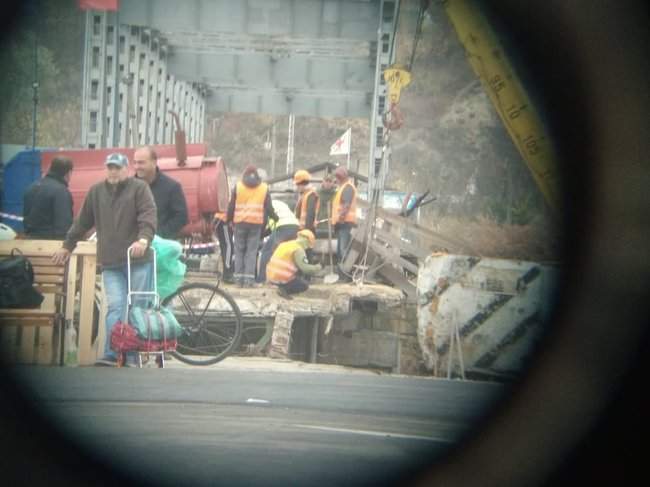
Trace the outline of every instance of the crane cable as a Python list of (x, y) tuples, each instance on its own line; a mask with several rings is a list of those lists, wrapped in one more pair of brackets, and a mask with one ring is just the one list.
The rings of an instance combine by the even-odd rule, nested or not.
[[(365, 279), (365, 274), (367, 269), (369, 248), (371, 239), (370, 237), (376, 225), (376, 211), (379, 205), (379, 201), (378, 192), (374, 192), (368, 208), (367, 218), (372, 220), (367, 229), (363, 255), (360, 262), (352, 272), (351, 278), (355, 284), (362, 285)], [(398, 107), (398, 103), (391, 103), (389, 111), (383, 118), (383, 122), (385, 127), (384, 140), (384, 148), (382, 157), (386, 157), (385, 153), (390, 140), (391, 131), (399, 129), (403, 125), (404, 118)], [(429, 5), (429, 0), (421, 0), (417, 18), (416, 29), (412, 50), (406, 70), (410, 73), (413, 65), (417, 48), (422, 32), (422, 26), (425, 13)], [(401, 2), (398, 8), (395, 23), (395, 30), (399, 25), (399, 20), (401, 9)], [(391, 55), (393, 47), (391, 45)]]
[(422, 26), (424, 18), (425, 13), (428, 8), (429, 4), (429, 0), (421, 0), (420, 3), (420, 9), (419, 9), (413, 46), (409, 62), (406, 69), (410, 72), (414, 63), (417, 46), (421, 37), (422, 31)]

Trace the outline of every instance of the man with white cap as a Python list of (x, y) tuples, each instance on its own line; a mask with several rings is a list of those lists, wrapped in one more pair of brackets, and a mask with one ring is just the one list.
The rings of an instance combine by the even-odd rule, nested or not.
[(111, 153), (106, 160), (107, 176), (105, 180), (95, 184), (89, 190), (79, 213), (68, 232), (62, 247), (53, 255), (53, 261), (58, 264), (65, 263), (78, 242), (95, 226), (97, 237), (97, 258), (101, 268), (108, 308), (106, 318), (106, 340), (103, 355), (95, 364), (108, 366), (116, 365), (116, 354), (110, 349), (110, 337), (113, 326), (125, 317), (127, 302), (127, 250), (131, 252), (131, 291), (147, 291), (151, 289), (153, 275), (152, 253), (149, 248), (157, 227), (157, 211), (149, 185), (143, 180), (128, 177), (128, 158), (121, 153)]

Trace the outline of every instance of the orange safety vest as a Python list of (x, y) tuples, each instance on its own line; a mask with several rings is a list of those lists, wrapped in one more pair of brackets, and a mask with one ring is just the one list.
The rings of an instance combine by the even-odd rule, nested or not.
[(294, 262), (294, 254), (298, 249), (302, 248), (296, 240), (292, 240), (281, 243), (274, 252), (266, 268), (267, 281), (276, 284), (285, 284), (291, 281), (296, 276), (298, 269)]
[[(357, 191), (353, 184), (349, 181), (346, 181), (337, 191), (333, 199), (332, 204), (331, 224), (333, 225), (344, 222), (356, 224), (357, 220), (356, 212), (357, 206)], [(345, 216), (343, 222), (339, 221), (339, 213), (341, 205), (341, 199), (344, 189), (348, 184), (353, 190), (353, 195), (349, 210)]]
[[(305, 227), (307, 215), (307, 207), (308, 199), (311, 194), (314, 194), (316, 198), (316, 202), (314, 218), (314, 226), (316, 226), (316, 222), (319, 211), (320, 205), (320, 199), (315, 189), (314, 188), (310, 188), (302, 195), (296, 207), (296, 210), (300, 209), (299, 216), (300, 230), (304, 229)], [(296, 212), (296, 213), (298, 217), (298, 212)]]
[(238, 181), (236, 188), (236, 198), (233, 222), (236, 223), (244, 222), (256, 224), (263, 224), (264, 214), (264, 202), (268, 191), (268, 187), (266, 183), (262, 183), (258, 186), (254, 188), (250, 188)]

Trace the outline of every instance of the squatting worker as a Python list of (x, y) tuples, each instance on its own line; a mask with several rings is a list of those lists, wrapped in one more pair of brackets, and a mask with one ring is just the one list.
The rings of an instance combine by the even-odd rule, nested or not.
[(300, 229), (307, 229), (315, 233), (316, 223), (320, 205), (320, 198), (315, 188), (310, 185), (311, 178), (310, 173), (305, 170), (298, 170), (294, 175), (293, 182), (300, 196), (295, 207), (295, 216), (299, 219)]
[(274, 253), (266, 268), (267, 281), (278, 286), (278, 294), (286, 298), (293, 294), (304, 292), (309, 288), (308, 282), (301, 277), (304, 275), (314, 275), (319, 273), (323, 270), (320, 264), (309, 264), (306, 254), (306, 249), (312, 248), (315, 242), (315, 235), (309, 230), (302, 230), (298, 232), (296, 239), (281, 243), (277, 248)]
[(150, 146), (144, 146), (137, 149), (134, 154), (133, 165), (136, 173), (136, 177), (147, 182), (153, 195), (157, 210), (157, 219), (158, 223), (157, 234), (163, 238), (172, 239), (177, 238), (180, 231), (189, 221), (186, 199), (180, 183), (174, 179), (161, 172), (157, 164), (157, 154)]
[(68, 188), (73, 168), (73, 161), (66, 157), (58, 156), (53, 159), (45, 177), (31, 184), (24, 194), (23, 201), (24, 228), (26, 236), (33, 239), (44, 239), (63, 240), (73, 222), (73, 198)]
[(349, 179), (347, 169), (341, 166), (336, 169), (334, 173), (338, 186), (332, 202), (331, 223), (334, 229), (337, 240), (337, 258), (340, 265), (351, 242), (351, 234), (352, 228), (356, 226), (357, 220), (356, 212), (357, 204), (357, 191), (354, 185)]
[(117, 357), (110, 347), (111, 330), (117, 321), (124, 319), (127, 305), (127, 250), (131, 248), (131, 291), (149, 291), (153, 283), (152, 253), (149, 248), (156, 230), (157, 220), (154, 199), (148, 184), (140, 179), (128, 177), (128, 158), (121, 153), (111, 153), (106, 160), (107, 179), (92, 186), (89, 190), (79, 214), (73, 223), (61, 248), (54, 255), (52, 260), (60, 265), (66, 262), (77, 243), (90, 230), (95, 226), (97, 237), (97, 258), (101, 268), (107, 302), (106, 329), (106, 340), (103, 355), (95, 365), (115, 365)]
[(227, 215), (227, 222), (234, 225), (235, 266), (234, 277), (236, 284), (240, 287), (253, 287), (255, 283), (255, 274), (258, 250), (261, 240), (262, 230), (267, 224), (269, 218), (278, 219), (273, 209), (267, 184), (262, 182), (256, 167), (250, 164), (245, 168), (240, 181), (235, 185), (230, 200)]

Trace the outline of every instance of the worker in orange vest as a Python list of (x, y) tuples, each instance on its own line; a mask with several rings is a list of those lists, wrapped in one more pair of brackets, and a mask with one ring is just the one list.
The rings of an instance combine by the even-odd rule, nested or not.
[(309, 264), (306, 253), (307, 249), (312, 248), (315, 242), (315, 235), (309, 230), (302, 230), (298, 232), (296, 239), (284, 242), (279, 245), (273, 254), (266, 268), (267, 281), (278, 286), (278, 294), (283, 297), (290, 299), (292, 294), (300, 293), (306, 291), (309, 287), (308, 282), (301, 277), (304, 275), (315, 275), (322, 271), (321, 264)]
[(266, 227), (269, 217), (277, 221), (278, 217), (273, 209), (267, 183), (262, 182), (256, 167), (250, 163), (245, 168), (241, 179), (233, 189), (227, 213), (227, 221), (234, 226), (235, 267), (234, 272), (235, 283), (240, 287), (254, 287), (257, 255), (261, 240), (262, 230)]
[(227, 223), (227, 214), (224, 212), (215, 212), (214, 217), (215, 232), (219, 245), (223, 268), (222, 278), (225, 283), (234, 283), (234, 266), (233, 239), (232, 230)]
[(294, 175), (293, 182), (300, 196), (295, 208), (295, 214), (299, 221), (300, 225), (300, 229), (307, 229), (311, 231), (315, 234), (315, 229), (317, 221), (317, 217), (320, 206), (319, 196), (315, 188), (310, 185), (311, 177), (309, 172), (305, 170), (298, 170)]
[(342, 166), (336, 169), (334, 173), (338, 186), (332, 202), (331, 224), (334, 229), (337, 240), (337, 259), (340, 266), (351, 242), (351, 234), (352, 228), (356, 226), (357, 222), (356, 207), (357, 209), (357, 191), (354, 185), (349, 179), (347, 169)]

